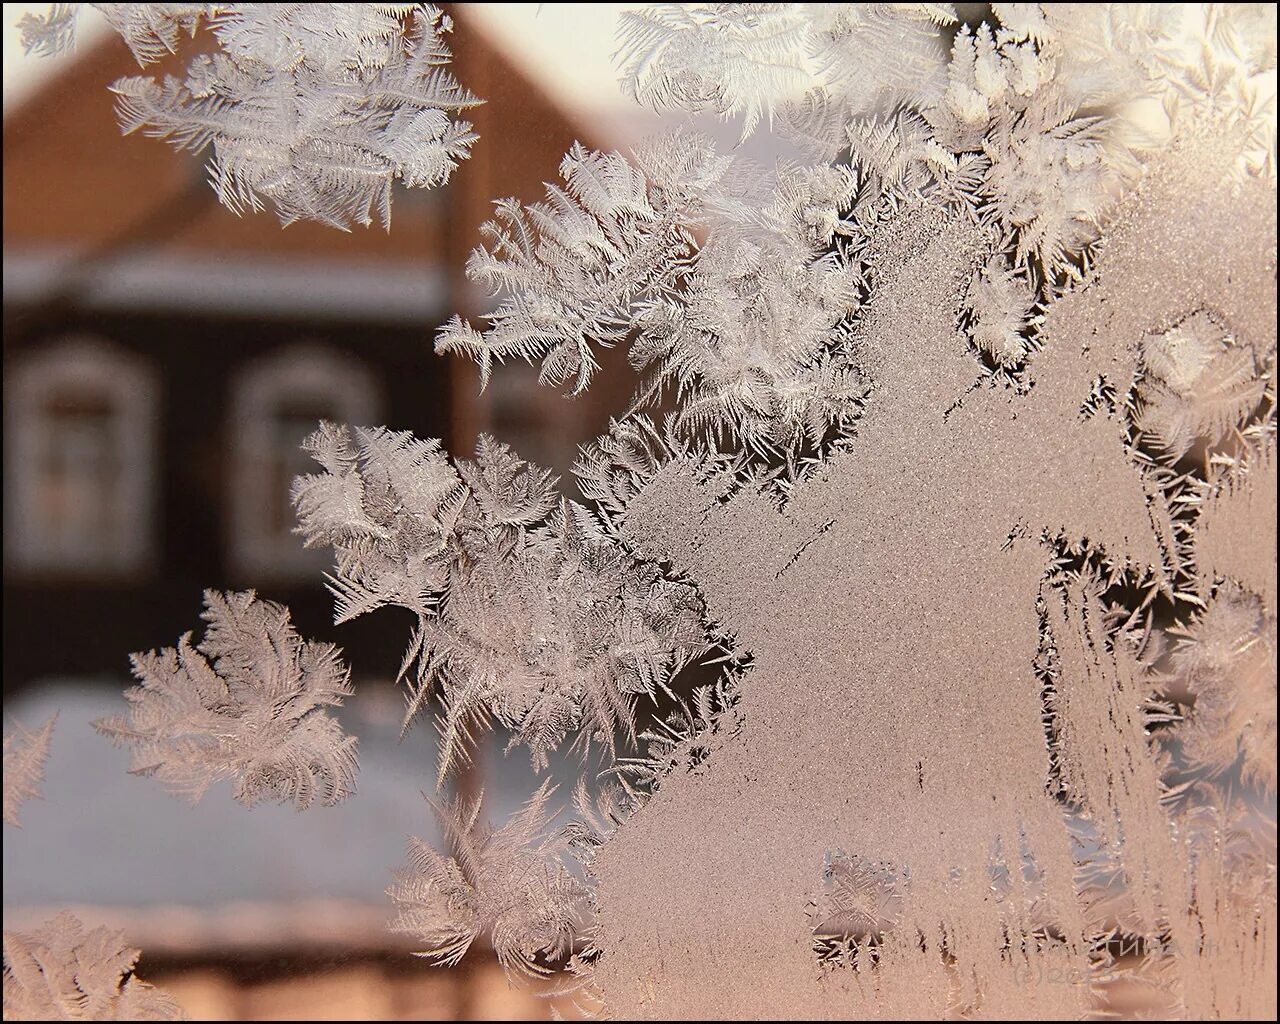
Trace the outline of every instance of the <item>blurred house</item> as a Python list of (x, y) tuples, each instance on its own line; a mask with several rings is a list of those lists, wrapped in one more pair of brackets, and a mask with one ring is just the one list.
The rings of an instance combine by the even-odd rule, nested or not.
[[(440, 839), (421, 791), (434, 789), (434, 738), (428, 725), (399, 744), (400, 696), (390, 687), (413, 622), (391, 609), (336, 628), (322, 576), (333, 555), (303, 549), (288, 500), (291, 477), (314, 469), (298, 445), (320, 418), (390, 427), (444, 440), (452, 453), (468, 456), (484, 429), (536, 461), (566, 471), (576, 444), (598, 434), (631, 390), (630, 378), (574, 402), (536, 384), (536, 369), (509, 364), (482, 398), (474, 365), (432, 352), (435, 329), (455, 312), (474, 317), (486, 303), (461, 272), (495, 198), (539, 199), (574, 139), (596, 147), (608, 142), (555, 105), (458, 7), (452, 40), (457, 78), (487, 102), (470, 114), (480, 139), (446, 188), (396, 190), (391, 231), (358, 228), (349, 234), (306, 222), (283, 229), (270, 212), (238, 218), (217, 203), (200, 160), (153, 139), (120, 136), (108, 84), (139, 69), (124, 44), (114, 36), (88, 49), (4, 118), (4, 683), (7, 713), (31, 725), (60, 710), (42, 799), (23, 809), (24, 829), (4, 842), (4, 927), (30, 928), (69, 906), (88, 923), (118, 926), (145, 952), (140, 975), (170, 988), (198, 1019), (545, 1017), (550, 1003), (512, 990), (481, 950), (457, 972), (435, 971), (407, 955), (409, 940), (388, 933), (390, 868), (404, 860), (405, 835)], [(127, 771), (128, 754), (91, 735), (90, 720), (120, 708), (129, 652), (168, 645), (195, 629), (205, 588), (251, 588), (290, 606), (300, 633), (344, 647), (359, 685), (342, 718), (361, 743), (360, 794), (337, 808), (243, 810), (219, 786), (194, 810)], [(484, 754), (487, 814), (500, 821), (534, 789), (526, 760), (503, 761), (497, 737)], [(174, 72), (190, 55), (185, 53), (150, 73)]]
[[(487, 102), (469, 115), (481, 138), (446, 188), (396, 191), (391, 232), (358, 228), (349, 234), (308, 222), (282, 229), (270, 211), (238, 218), (216, 202), (201, 161), (158, 140), (120, 136), (108, 84), (139, 69), (122, 41), (113, 36), (85, 53), (4, 119), (4, 686), (7, 694), (44, 675), (120, 673), (128, 652), (168, 644), (197, 624), (202, 588), (252, 588), (290, 605), (301, 632), (334, 640), (350, 650), (358, 672), (393, 675), (410, 623), (391, 610), (335, 630), (321, 576), (332, 555), (302, 548), (287, 495), (292, 476), (315, 468), (297, 446), (320, 418), (390, 427), (444, 439), (451, 452), (468, 457), (479, 430), (489, 430), (530, 458), (566, 471), (576, 444), (598, 434), (632, 387), (629, 378), (573, 402), (535, 383), (535, 370), (510, 365), (481, 399), (474, 365), (432, 353), (433, 332), (451, 315), (482, 313), (485, 297), (463, 278), (462, 268), (496, 197), (540, 198), (572, 141), (603, 145), (590, 126), (576, 123), (468, 20), (467, 5), (458, 5), (452, 39), (457, 78)], [(190, 57), (187, 52), (149, 72), (174, 72)]]

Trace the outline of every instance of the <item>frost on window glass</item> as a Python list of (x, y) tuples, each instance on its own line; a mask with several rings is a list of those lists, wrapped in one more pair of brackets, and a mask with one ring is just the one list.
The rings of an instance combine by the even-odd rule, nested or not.
[(126, 946), (123, 934), (100, 926), (88, 931), (75, 916), (64, 911), (33, 933), (4, 932), (3, 1008), (6, 1020), (160, 1021), (190, 1019), (167, 993), (137, 978), (132, 972), (140, 951)]
[[(482, 389), (517, 359), (538, 367), (538, 381), (582, 401), (622, 348), (639, 378), (633, 399), (561, 478), (484, 433), (471, 457), (404, 429), (323, 419), (301, 445), (316, 465), (292, 483), (299, 544), (333, 552), (327, 580), (339, 624), (397, 606), (412, 615), (399, 674), (405, 732), (433, 718), (439, 753), (422, 778), (443, 845), (411, 837), (406, 865), (387, 878), (395, 928), (437, 965), (492, 951), (515, 982), (553, 977), (560, 1011), (632, 1018), (1075, 1018), (1112, 1012), (1124, 990), (1148, 1012), (1191, 1019), (1273, 1016), (1276, 1010), (1276, 351), (1275, 9), (1269, 5), (660, 4), (622, 15), (616, 56), (622, 90), (648, 108), (734, 119), (743, 140), (773, 132), (785, 155), (767, 166), (683, 123), (624, 154), (574, 144), (538, 200), (498, 197), (464, 270), (492, 299), (438, 326), (435, 352), (472, 361)], [(474, 102), (441, 67), (443, 15), (422, 5), (304, 5), (305, 13), (262, 14), (255, 6), (122, 5), (112, 16), (142, 58), (207, 20), (226, 50), (179, 82), (118, 84), (126, 124), (216, 150), (215, 187), (233, 209), (272, 199), (284, 220), (368, 221), (396, 177), (417, 185), (445, 180), (473, 139), (449, 114)], [(282, 605), (210, 591), (204, 642), (134, 657), (133, 711), (99, 727), (136, 750), (135, 770), (188, 795), (230, 778), (239, 801), (332, 802), (354, 793), (355, 743), (327, 713), (350, 689), (335, 648), (299, 639)], [(248, 69), (272, 82), (287, 74), (311, 101), (292, 112), (267, 184), (226, 140)], [(527, 763), (529, 800), (506, 821), (488, 822), (478, 795), (454, 784), (492, 729)], [(27, 28), (32, 47), (57, 48), (68, 31), (63, 11)], [(370, 164), (323, 169), (325, 146), (351, 143)], [(552, 786), (550, 767), (567, 752), (579, 757), (580, 786)], [(407, 75), (419, 91), (388, 106), (381, 82)], [(186, 120), (204, 104), (218, 116), (197, 133)], [(361, 89), (360, 109), (321, 101)]]
[[(393, 181), (419, 189), (444, 184), (476, 139), (469, 123), (453, 116), (481, 103), (447, 71), (451, 54), (444, 37), (453, 24), (437, 7), (425, 4), (128, 4), (95, 4), (144, 68), (179, 50), (186, 38), (208, 30), (217, 38), (218, 50), (193, 57), (183, 77), (126, 76), (113, 84), (121, 130), (166, 139), (179, 149), (198, 153), (212, 147), (208, 177), (221, 202), (234, 212), (259, 211), (269, 203), (284, 225), (306, 218), (346, 229), (352, 221), (368, 225), (375, 215), (389, 228)], [(56, 54), (74, 45), (77, 4), (58, 4), (46, 15), (25, 14), (20, 24), (28, 52)]]

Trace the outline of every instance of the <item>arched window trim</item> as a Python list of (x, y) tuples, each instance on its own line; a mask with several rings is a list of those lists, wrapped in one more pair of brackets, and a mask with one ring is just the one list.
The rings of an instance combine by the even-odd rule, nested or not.
[(291, 397), (301, 397), (329, 403), (336, 421), (369, 426), (381, 421), (379, 388), (372, 372), (360, 361), (315, 342), (293, 345), (249, 364), (234, 377), (230, 410), (232, 474), (227, 542), (231, 572), (241, 580), (318, 580), (316, 573), (325, 561), (313, 550), (304, 549), (300, 536), (275, 532), (271, 519), (271, 490), (274, 486), (273, 462), (277, 457), (276, 410)]
[[(145, 358), (99, 337), (85, 334), (68, 336), (14, 360), (5, 377), (5, 453), (6, 463), (5, 514), (6, 570), (24, 573), (100, 577), (132, 576), (153, 567), (155, 551), (158, 374)], [(108, 513), (113, 530), (101, 543), (69, 543), (66, 536), (54, 532), (38, 507), (43, 457), (50, 443), (52, 424), (46, 407), (59, 392), (99, 393), (110, 407), (121, 477), (112, 497), (118, 506)]]

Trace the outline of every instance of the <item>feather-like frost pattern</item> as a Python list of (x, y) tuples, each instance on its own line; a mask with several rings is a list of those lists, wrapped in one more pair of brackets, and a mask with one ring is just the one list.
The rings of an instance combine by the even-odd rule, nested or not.
[(3, 736), (3, 819), (6, 824), (19, 827), (19, 811), (26, 800), (39, 796), (57, 715), (56, 711), (38, 730), (29, 730), (18, 724)]
[(191, 1019), (167, 993), (136, 977), (132, 971), (140, 953), (126, 944), (123, 933), (100, 927), (87, 930), (75, 916), (64, 911), (32, 932), (4, 931), (3, 1007), (5, 1020), (163, 1021)]
[[(166, 139), (179, 150), (212, 153), (206, 169), (219, 201), (237, 215), (272, 207), (283, 225), (310, 219), (344, 230), (378, 220), (389, 229), (393, 183), (425, 189), (446, 183), (478, 137), (458, 115), (482, 102), (460, 85), (449, 69), (451, 54), (445, 39), (452, 20), (431, 4), (129, 4), (95, 4), (144, 67), (178, 50), (183, 39), (205, 28), (217, 39), (219, 49), (193, 57), (183, 77), (125, 77), (112, 84), (121, 130)], [(27, 15), (21, 26), (28, 52), (56, 53), (72, 45), (76, 5), (56, 5), (48, 16)]]
[(530, 751), (535, 770), (546, 768), (549, 754), (569, 738), (584, 755), (594, 746), (612, 752), (619, 737), (633, 743), (636, 698), (657, 696), (676, 673), (707, 646), (701, 604), (694, 587), (665, 579), (654, 565), (633, 558), (587, 509), (561, 498), (553, 474), (520, 458), (508, 447), (482, 434), (473, 460), (448, 461), (435, 441), (421, 441), (409, 435), (324, 424), (304, 445), (327, 471), (296, 480), (294, 494), (307, 544), (333, 545), (338, 565), (331, 579), (339, 621), (389, 603), (408, 607), (420, 617), (400, 671), (408, 689), (405, 729), (438, 699), (440, 736), (439, 781), (468, 758), (475, 731), (496, 721)]
[(138, 684), (124, 693), (131, 706), (128, 715), (115, 715), (94, 723), (96, 729), (115, 743), (131, 747), (133, 773), (155, 777), (171, 791), (196, 803), (212, 784), (232, 779), (234, 798), (249, 808), (265, 799), (289, 803), (302, 811), (318, 799), (324, 805), (336, 804), (356, 791), (356, 738), (345, 735), (329, 709), (338, 707), (351, 692), (349, 673), (336, 646), (300, 639), (284, 606), (257, 598), (253, 591), (224, 594), (206, 590), (204, 619), (208, 625), (203, 639), (193, 647), (190, 632), (180, 639), (177, 647), (132, 655), (131, 662)]
[(482, 796), (430, 804), (443, 831), (448, 852), (440, 852), (420, 839), (410, 838), (408, 867), (398, 871), (388, 893), (398, 911), (391, 929), (411, 936), (423, 946), (419, 954), (438, 964), (455, 965), (479, 937), (487, 939), (505, 970), (512, 976), (535, 977), (551, 973), (571, 952), (589, 907), (586, 885), (567, 867), (568, 843), (562, 832), (551, 829), (549, 803), (555, 788), (545, 782), (523, 807), (498, 829), (480, 821)]

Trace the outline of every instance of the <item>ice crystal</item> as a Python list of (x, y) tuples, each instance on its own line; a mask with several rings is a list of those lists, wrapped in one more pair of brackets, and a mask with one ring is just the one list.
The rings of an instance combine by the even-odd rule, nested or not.
[(336, 602), (335, 621), (340, 623), (385, 605), (400, 605), (425, 616), (446, 584), (451, 555), (448, 544), (459, 512), (457, 507), (464, 494), (463, 483), (436, 441), (414, 439), (409, 433), (324, 423), (302, 445), (326, 472), (296, 479), (292, 493), (307, 546), (333, 546), (338, 561), (328, 581)]
[(298, 479), (293, 490), (308, 544), (333, 544), (339, 559), (333, 582), (339, 621), (389, 603), (402, 604), (420, 616), (402, 670), (409, 687), (406, 727), (437, 693), (441, 702), (440, 779), (468, 752), (473, 728), (495, 719), (530, 750), (535, 769), (569, 736), (584, 754), (595, 743), (612, 752), (617, 735), (634, 740), (634, 703), (639, 696), (657, 697), (673, 675), (707, 646), (700, 602), (693, 587), (665, 579), (655, 566), (637, 560), (603, 531), (589, 510), (560, 498), (551, 474), (518, 458), (508, 447), (482, 435), (474, 462), (459, 459), (454, 470), (435, 443), (378, 430), (348, 430), (326, 423), (306, 444), (328, 472)]
[(877, 945), (898, 922), (902, 914), (903, 886), (893, 869), (883, 864), (873, 864), (839, 850), (826, 855), (823, 873), (823, 891), (811, 910), (816, 950), (823, 962), (856, 961), (862, 950)]
[(727, 117), (744, 114), (743, 135), (749, 135), (762, 119), (817, 79), (853, 109), (865, 109), (880, 101), (915, 95), (933, 88), (943, 71), (944, 52), (934, 25), (954, 23), (955, 11), (947, 4), (669, 4), (622, 13), (619, 26), (619, 56), (623, 88), (639, 102), (661, 109), (710, 110)]
[(1259, 406), (1265, 386), (1254, 350), (1247, 345), (1236, 345), (1212, 313), (1201, 309), (1166, 331), (1143, 338), (1142, 353), (1146, 376), (1138, 392), (1139, 409), (1137, 423), (1142, 433), (1173, 461), (1181, 458), (1196, 441), (1215, 443), (1238, 426)]
[(74, 46), (76, 25), (78, 12), (76, 4), (52, 4), (46, 13), (25, 12), (15, 25), (21, 35), (24, 52), (41, 56), (55, 56), (69, 50)]
[(116, 743), (132, 747), (132, 772), (157, 777), (166, 787), (196, 803), (211, 784), (234, 778), (234, 798), (249, 807), (269, 798), (305, 809), (318, 797), (325, 805), (337, 803), (355, 791), (356, 739), (344, 735), (328, 708), (339, 706), (350, 692), (349, 673), (333, 645), (302, 640), (292, 627), (287, 607), (258, 599), (252, 591), (223, 594), (207, 590), (203, 618), (208, 624), (203, 640), (193, 648), (190, 632), (179, 639), (178, 647), (132, 655), (131, 662), (139, 683), (124, 694), (132, 706), (128, 716), (113, 716), (95, 723), (97, 729)]
[(56, 711), (41, 728), (35, 731), (28, 730), (19, 725), (3, 735), (3, 819), (6, 824), (19, 826), (19, 812), (22, 804), (28, 799), (39, 796), (44, 770), (57, 717)]
[[(687, 436), (712, 433), (728, 444), (763, 452), (794, 452), (819, 442), (848, 423), (866, 390), (845, 342), (863, 284), (856, 259), (831, 243), (850, 230), (843, 216), (853, 203), (857, 180), (840, 168), (780, 166), (771, 186), (737, 187), (751, 169), (717, 157), (705, 139), (677, 135), (638, 152), (634, 166), (618, 154), (592, 153), (575, 146), (561, 167), (568, 191), (549, 185), (549, 202), (524, 208), (505, 201), (485, 231), (492, 248), (474, 251), (467, 274), (490, 285), (502, 300), (483, 333), (456, 318), (440, 330), (436, 351), (465, 353), (479, 361), (483, 386), (496, 363), (512, 357), (542, 358), (542, 382), (586, 387), (598, 365), (594, 351), (632, 338), (631, 361), (647, 374), (641, 400), (653, 401), (670, 385), (682, 396), (677, 427)], [(695, 241), (699, 225), (711, 225), (705, 244)]]
[(471, 354), (480, 363), (482, 387), (488, 380), (493, 364), (513, 357), (542, 359), (541, 381), (558, 385), (573, 382), (575, 392), (585, 389), (598, 366), (592, 346), (614, 346), (627, 336), (636, 300), (650, 292), (669, 290), (695, 247), (693, 228), (699, 221), (700, 196), (715, 185), (725, 169), (704, 140), (691, 138), (684, 147), (671, 146), (652, 154), (655, 170), (653, 187), (646, 183), (643, 159), (637, 168), (619, 155), (594, 152), (575, 144), (560, 166), (566, 187), (548, 186), (548, 200), (525, 208), (512, 199), (496, 202), (496, 219), (481, 228), (491, 247), (475, 249), (467, 264), (468, 276), (485, 284), (503, 300), (490, 316), (491, 327), (482, 334), (456, 317), (441, 329), (436, 351)]
[(137, 978), (132, 972), (140, 951), (127, 947), (123, 934), (101, 927), (89, 930), (72, 914), (63, 912), (32, 933), (4, 931), (3, 1007), (5, 1020), (87, 1020), (156, 1021), (189, 1019), (178, 1004), (163, 991)]
[[(122, 130), (169, 140), (177, 149), (199, 153), (210, 148), (209, 179), (221, 203), (237, 214), (271, 205), (284, 225), (307, 218), (346, 230), (352, 222), (369, 225), (375, 216), (389, 228), (393, 182), (422, 189), (445, 183), (476, 139), (470, 124), (455, 116), (481, 102), (458, 83), (448, 68), (451, 55), (444, 38), (452, 22), (430, 4), (396, 4), (102, 4), (97, 6), (144, 66), (178, 50), (179, 40), (205, 25), (221, 45), (214, 53), (193, 56), (184, 77), (124, 77), (112, 85)], [(71, 44), (73, 5), (58, 5), (46, 19), (31, 15), (22, 24), (28, 51), (52, 53)]]
[(1033, 314), (1034, 297), (1026, 283), (1014, 274), (1002, 256), (995, 255), (975, 274), (965, 300), (965, 308), (971, 324), (970, 335), (975, 345), (999, 367), (1008, 368), (1021, 364), (1029, 355), (1031, 327), (1036, 318)]
[(398, 909), (393, 930), (411, 935), (424, 946), (419, 955), (441, 964), (456, 964), (479, 936), (487, 939), (505, 969), (524, 975), (545, 974), (569, 953), (579, 929), (586, 902), (585, 887), (563, 863), (568, 849), (565, 837), (549, 828), (547, 806), (554, 789), (545, 782), (528, 802), (498, 830), (479, 822), (483, 797), (432, 805), (453, 856), (442, 855), (418, 838), (410, 839), (408, 868), (398, 872), (388, 893)]
[(1238, 586), (1224, 586), (1188, 626), (1173, 631), (1178, 640), (1172, 659), (1194, 698), (1194, 705), (1178, 734), (1192, 766), (1205, 769), (1212, 776), (1220, 775), (1241, 759), (1243, 777), (1270, 792), (1276, 789), (1277, 695), (1276, 662), (1277, 657), (1276, 616), (1264, 609), (1260, 598), (1242, 591)]

